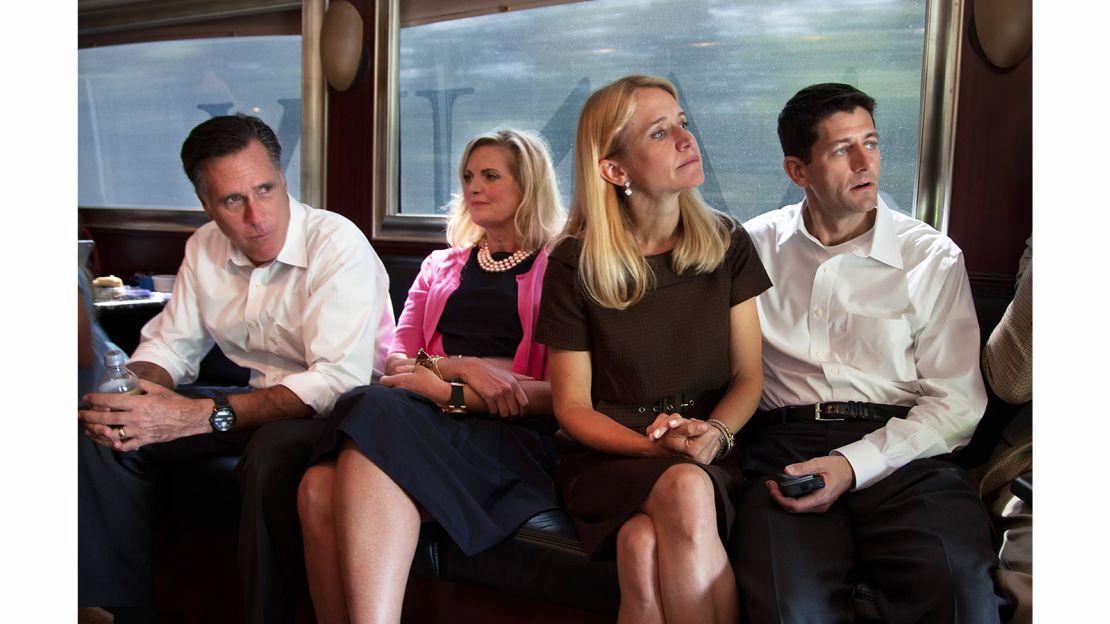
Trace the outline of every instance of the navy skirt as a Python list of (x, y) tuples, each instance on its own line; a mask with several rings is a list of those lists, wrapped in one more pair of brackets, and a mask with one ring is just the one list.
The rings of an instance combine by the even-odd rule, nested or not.
[(437, 521), (469, 557), (501, 541), (535, 514), (560, 507), (554, 482), (555, 450), (551, 434), (556, 428), (552, 417), (506, 420), (486, 415), (447, 415), (422, 395), (402, 389), (373, 385), (353, 389), (338, 398), (325, 431), (312, 450), (312, 463), (337, 451), (344, 434)]

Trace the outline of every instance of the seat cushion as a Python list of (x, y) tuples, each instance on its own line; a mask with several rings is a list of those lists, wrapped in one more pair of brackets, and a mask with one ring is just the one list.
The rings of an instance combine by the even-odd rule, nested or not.
[(439, 579), (472, 584), (607, 615), (616, 615), (619, 605), (619, 591), (615, 561), (591, 561), (586, 554), (569, 517), (561, 509), (538, 513), (502, 542), (473, 557), (467, 557), (438, 527), (428, 526), (422, 535), (413, 572), (437, 570)]

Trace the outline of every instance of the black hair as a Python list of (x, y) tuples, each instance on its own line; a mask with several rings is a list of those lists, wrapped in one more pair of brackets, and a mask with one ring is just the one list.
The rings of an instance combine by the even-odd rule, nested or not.
[(778, 116), (778, 133), (784, 156), (795, 156), (807, 164), (811, 161), (811, 151), (818, 138), (817, 126), (825, 119), (838, 112), (851, 112), (858, 108), (864, 108), (873, 118), (876, 104), (874, 99), (851, 85), (836, 83), (822, 83), (809, 86), (796, 93), (786, 104)]
[(266, 150), (276, 170), (281, 171), (281, 147), (272, 129), (259, 118), (247, 115), (237, 114), (214, 117), (196, 126), (183, 143), (180, 154), (184, 171), (196, 190), (201, 193), (203, 185), (203, 167), (208, 160), (233, 154), (245, 149), (252, 140), (258, 140)]

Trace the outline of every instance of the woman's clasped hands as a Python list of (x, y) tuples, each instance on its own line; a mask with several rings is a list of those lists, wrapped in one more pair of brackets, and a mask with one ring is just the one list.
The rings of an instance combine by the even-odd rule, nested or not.
[(669, 414), (663, 413), (658, 416), (652, 424), (647, 427), (645, 433), (650, 440), (662, 449), (675, 454), (686, 456), (702, 464), (712, 463), (720, 447), (720, 438), (716, 429), (702, 420), (685, 418), (678, 414)]

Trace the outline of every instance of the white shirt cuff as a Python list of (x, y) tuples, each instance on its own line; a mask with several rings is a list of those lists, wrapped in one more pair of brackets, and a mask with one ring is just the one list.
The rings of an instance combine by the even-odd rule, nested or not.
[(190, 383), (195, 380), (195, 372), (191, 375), (189, 370), (182, 364), (180, 359), (171, 351), (162, 347), (154, 341), (143, 341), (135, 350), (128, 363), (142, 361), (154, 364), (165, 370), (170, 376), (174, 387), (183, 383)]
[(865, 439), (862, 439), (834, 450), (831, 454), (844, 456), (853, 468), (855, 479), (854, 491), (860, 490), (870, 486), (892, 473), (894, 469), (890, 468), (886, 458), (875, 446)]

